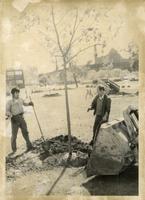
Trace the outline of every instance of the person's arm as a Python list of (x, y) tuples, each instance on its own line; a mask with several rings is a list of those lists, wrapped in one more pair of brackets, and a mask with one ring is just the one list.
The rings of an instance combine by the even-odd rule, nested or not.
[(23, 100), (23, 105), (26, 106), (34, 106), (33, 102), (31, 101), (28, 103), (26, 103), (23, 99), (22, 102)]
[(109, 97), (107, 100), (106, 111), (104, 116), (103, 117), (103, 122), (107, 122), (109, 118), (110, 111), (111, 107), (111, 99)]
[(9, 100), (6, 105), (6, 119), (10, 118), (12, 116), (11, 111), (11, 102)]
[(111, 100), (112, 99), (108, 98), (107, 105), (107, 110), (108, 116), (110, 114), (111, 106)]
[(96, 101), (97, 97), (95, 97), (92, 102), (91, 106), (88, 108), (87, 112), (91, 110), (94, 110), (94, 115), (96, 111)]

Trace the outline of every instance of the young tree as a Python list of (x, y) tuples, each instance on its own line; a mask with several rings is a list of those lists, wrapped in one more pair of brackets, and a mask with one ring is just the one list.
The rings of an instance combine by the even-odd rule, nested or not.
[(139, 51), (138, 47), (134, 42), (130, 42), (128, 45), (127, 49), (123, 49), (122, 51), (124, 51), (129, 54), (130, 64), (130, 71), (138, 71), (139, 67)]
[[(68, 131), (70, 147), (69, 151), (71, 154), (71, 124), (69, 107), (69, 103), (67, 85), (67, 68), (71, 68), (72, 70), (75, 81), (77, 82), (75, 73), (73, 72), (73, 68), (71, 64), (79, 55), (91, 48), (95, 49), (94, 50), (94, 59), (96, 64), (97, 53), (98, 49), (101, 49), (103, 53), (106, 43), (108, 39), (108, 34), (107, 37), (103, 34), (110, 29), (110, 24), (104, 26), (102, 30), (100, 29), (100, 25), (102, 25), (101, 17), (103, 17), (103, 20), (108, 20), (109, 12), (112, 12), (107, 8), (94, 9), (93, 6), (88, 6), (85, 8), (81, 9), (77, 7), (61, 8), (56, 12), (56, 5), (55, 8), (55, 13), (52, 5), (51, 8), (49, 3), (49, 6), (45, 8), (47, 12), (47, 18), (41, 11), (39, 15), (29, 10), (23, 13), (20, 17), (20, 22), (19, 26), (23, 32), (29, 32), (35, 29), (38, 33), (41, 39), (39, 42), (43, 43), (49, 52), (52, 57), (59, 57), (61, 61), (57, 63), (59, 68), (63, 67), (65, 75), (65, 98), (66, 102), (67, 122)], [(112, 36), (116, 37), (117, 33)], [(39, 37), (35, 37), (35, 39), (39, 38)], [(118, 32), (118, 26), (117, 29)]]
[[(93, 41), (92, 44), (88, 45), (87, 43), (87, 46), (83, 48), (80, 48), (77, 52), (72, 55), (72, 49), (74, 44), (78, 42), (81, 42), (83, 35), (83, 33), (88, 44), (90, 42), (92, 38), (91, 37), (89, 34), (90, 29), (89, 31), (88, 27), (82, 31), (84, 31), (80, 36), (76, 38), (75, 36), (78, 28), (80, 25), (81, 19), (78, 23), (78, 9), (75, 9), (75, 18), (72, 30), (70, 32), (70, 36), (69, 40), (67, 44), (63, 46), (61, 42), (61, 35), (58, 30), (57, 25), (55, 18), (54, 9), (52, 5), (51, 10), (52, 21), (54, 28), (54, 29), (56, 36), (57, 42), (61, 56), (62, 56), (64, 72), (64, 76), (65, 92), (66, 108), (67, 118), (67, 122), (69, 141), (69, 152), (71, 155), (71, 123), (70, 116), (69, 101), (68, 97), (67, 80), (67, 67), (68, 65), (71, 69), (71, 61), (81, 53), (86, 50), (92, 47), (95, 47), (96, 50), (96, 45), (104, 45), (104, 43), (100, 43), (97, 41), (97, 37), (95, 35), (95, 40), (93, 37)], [(75, 73), (73, 73), (74, 79), (77, 85), (77, 83)]]

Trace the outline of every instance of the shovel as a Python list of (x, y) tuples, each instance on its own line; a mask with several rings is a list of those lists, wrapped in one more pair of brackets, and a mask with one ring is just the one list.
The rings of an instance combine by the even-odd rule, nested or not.
[[(33, 108), (34, 114), (39, 128), (43, 142), (42, 145), (42, 149), (43, 147), (44, 151), (49, 151), (50, 149), (51, 143), (55, 143), (61, 145), (61, 143), (57, 141), (51, 140), (47, 140), (46, 142), (46, 138), (45, 140), (42, 129), (37, 115), (34, 105), (32, 106)], [(32, 99), (30, 95), (29, 98), (32, 103)], [(62, 144), (67, 146), (69, 145), (66, 144)]]

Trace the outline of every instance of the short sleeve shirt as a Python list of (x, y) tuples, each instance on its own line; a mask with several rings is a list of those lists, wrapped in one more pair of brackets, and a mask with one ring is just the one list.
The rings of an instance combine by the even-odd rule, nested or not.
[(24, 112), (23, 107), (24, 102), (23, 99), (20, 98), (16, 100), (14, 99), (8, 101), (6, 107), (6, 114), (9, 115), (13, 115), (14, 116), (20, 114)]

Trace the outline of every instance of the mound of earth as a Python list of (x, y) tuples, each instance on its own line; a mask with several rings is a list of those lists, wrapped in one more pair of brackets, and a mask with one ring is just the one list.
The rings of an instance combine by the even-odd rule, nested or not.
[(34, 171), (38, 172), (50, 169), (52, 169), (55, 167), (65, 166), (70, 167), (81, 167), (86, 165), (87, 163), (88, 158), (88, 154), (91, 150), (91, 148), (88, 144), (83, 142), (77, 138), (73, 136), (71, 138), (72, 153), (71, 157), (68, 162), (69, 155), (68, 151), (69, 145), (69, 139), (67, 135), (60, 135), (58, 136), (50, 139), (46, 139), (45, 141), (41, 138), (33, 142), (34, 150), (27, 152), (23, 151), (25, 147), (22, 147), (21, 152), (22, 150), (22, 152), (18, 154), (14, 154), (13, 156), (7, 156), (6, 159), (6, 169), (7, 179), (10, 180), (14, 180), (19, 177), (23, 176), (27, 174), (27, 172)]

